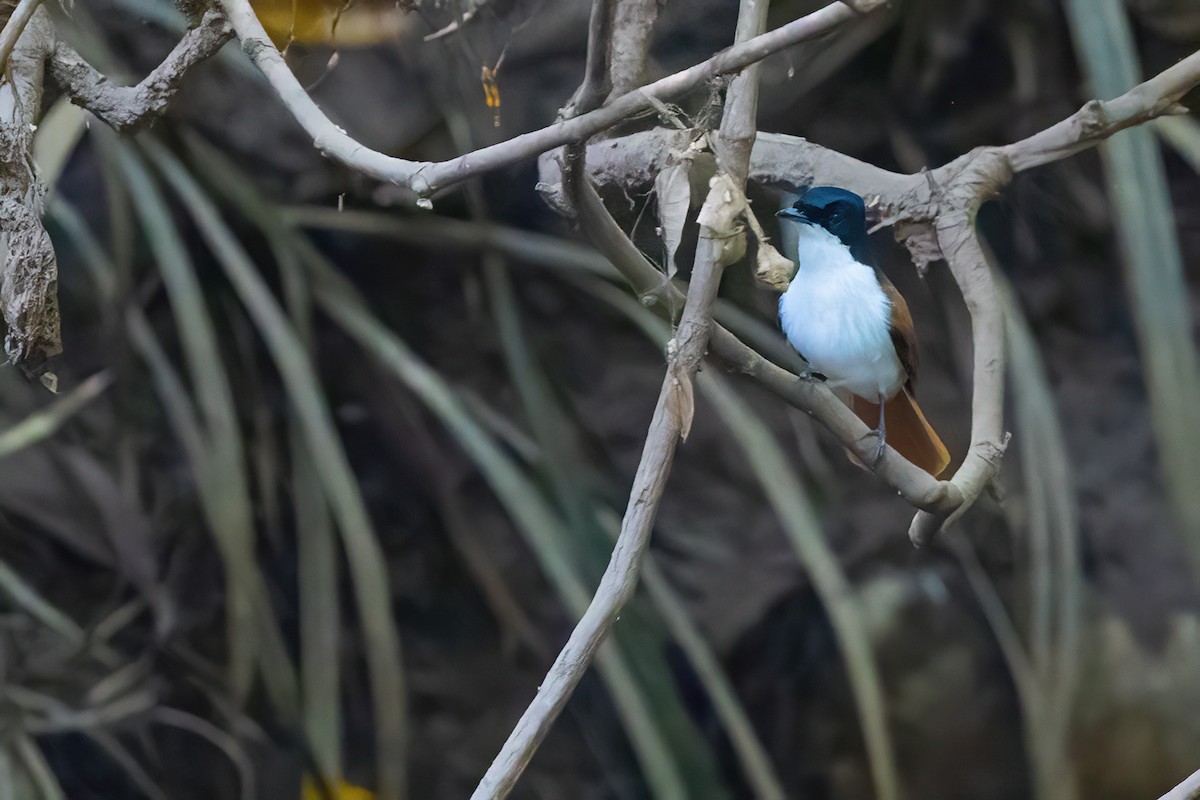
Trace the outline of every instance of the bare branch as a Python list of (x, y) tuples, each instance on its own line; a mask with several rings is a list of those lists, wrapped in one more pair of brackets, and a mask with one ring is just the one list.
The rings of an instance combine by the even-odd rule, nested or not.
[(733, 73), (797, 43), (825, 33), (859, 16), (856, 12), (837, 2), (777, 29), (737, 44), (697, 65), (620, 96), (599, 109), (443, 162), (417, 162), (388, 156), (364, 146), (332, 122), (307, 94), (267, 35), (247, 0), (219, 0), (242, 44), (242, 48), (270, 82), (284, 104), (314, 140), (315, 147), (326, 156), (368, 176), (412, 188), (421, 198), (476, 175), (517, 162), (568, 143), (584, 140), (633, 115), (653, 108), (655, 102), (687, 92), (720, 75)]
[[(0, 85), (0, 239), (4, 252), (0, 278), (0, 304), (8, 328), (4, 348), (10, 360), (31, 376), (44, 373), (48, 359), (62, 351), (56, 290), (57, 264), (53, 247), (41, 220), (43, 189), (32, 166), (31, 155), (33, 131), (42, 100), (45, 57), (52, 44), (53, 31), (45, 10), (35, 6), (15, 43), (8, 60), (5, 79)], [(12, 19), (5, 32), (13, 26)]]
[(1072, 116), (1030, 137), (1002, 148), (1014, 172), (1019, 172), (1061, 159), (1098, 144), (1120, 130), (1141, 124), (1161, 116), (1187, 113), (1187, 109), (1177, 102), (1200, 82), (1200, 52), (1196, 52), (1116, 98), (1106, 101), (1092, 100)]
[[(879, 201), (879, 208), (899, 239), (907, 245), (919, 270), (944, 257), (971, 312), (975, 347), (971, 445), (962, 465), (950, 481), (937, 481), (888, 449), (874, 471), (920, 510), (914, 519), (909, 534), (915, 545), (926, 544), (936, 532), (962, 514), (989, 485), (998, 468), (1008, 439), (1003, 424), (1004, 320), (995, 285), (973, 226), (978, 207), (1009, 183), (1013, 173), (1058, 160), (1095, 145), (1120, 130), (1179, 110), (1178, 100), (1200, 81), (1200, 56), (1198, 52), (1112, 101), (1092, 101), (1071, 117), (1031, 137), (1003, 147), (980, 148), (930, 172), (910, 175), (889, 172), (798, 138), (774, 134), (758, 134), (750, 156), (749, 178), (764, 185), (795, 190), (813, 185), (838, 185)], [(791, 404), (816, 417), (867, 464), (861, 453), (866, 428), (822, 387), (803, 381), (775, 366), (721, 328), (713, 334), (713, 352), (736, 370), (750, 375)], [(540, 162), (543, 192), (549, 202), (568, 213), (576, 211), (595, 241), (641, 296), (666, 294), (667, 307), (673, 307), (679, 288), (665, 280), (624, 237), (596, 195), (593, 202), (569, 203), (557, 183), (555, 154), (547, 153)], [(687, 144), (693, 132), (661, 129), (609, 140), (588, 149), (588, 177), (600, 185), (618, 182), (626, 192), (648, 186), (673, 151)]]
[(975, 227), (975, 216), (980, 204), (1011, 178), (1006, 162), (992, 154), (993, 158), (973, 160), (971, 173), (963, 175), (951, 185), (950, 191), (955, 193), (942, 198), (946, 210), (937, 215), (936, 230), (937, 243), (958, 285), (971, 316), (974, 352), (971, 443), (964, 461), (951, 480), (965, 501), (951, 514), (918, 512), (910, 526), (909, 537), (916, 547), (924, 546), (947, 523), (961, 515), (991, 482), (999, 468), (1009, 438), (1004, 427), (1004, 375), (1006, 359), (1005, 318), (998, 287), (979, 242)]
[[(744, 238), (734, 212), (730, 213), (730, 193), (741, 193), (744, 187), (724, 172), (713, 180), (699, 219), (701, 233), (688, 292), (678, 328), (667, 349), (668, 367), (643, 448), (617, 542), (594, 597), (554, 663), (534, 698), (474, 793), (473, 800), (497, 800), (506, 797), (589, 666), (617, 616), (635, 591), (642, 556), (647, 546), (678, 443), (688, 435), (694, 410), (693, 378), (705, 354), (713, 325), (712, 312), (724, 268), (744, 255)], [(721, 130), (753, 135), (757, 72), (748, 69), (731, 87)], [(606, 50), (608, 27), (609, 0), (594, 0), (588, 75), (578, 95), (582, 103), (598, 102), (594, 66)], [(742, 0), (737, 30), (737, 42), (749, 40), (765, 27), (768, 3), (764, 0)], [(749, 142), (722, 141), (730, 173), (745, 177), (750, 150)]]
[(472, 21), (487, 4), (490, 0), (479, 0), (459, 17), (455, 19), (440, 29), (424, 37), (423, 41), (428, 42), (435, 41), (456, 32), (464, 27)]
[(657, 19), (660, 0), (616, 0), (616, 16), (610, 54), (612, 90), (613, 98), (629, 93), (641, 85), (643, 78), (655, 23)]
[(614, 31), (614, 18), (617, 0), (594, 0), (589, 21), (589, 29), (584, 78), (566, 115), (572, 117), (595, 110), (602, 104), (610, 87), (610, 44)]
[(0, 73), (5, 70), (9, 58), (19, 38), (35, 12), (41, 6), (41, 0), (21, 0), (14, 8), (0, 33)]
[(50, 61), (51, 74), (73, 102), (87, 109), (118, 131), (132, 131), (148, 125), (162, 112), (178, 89), (185, 74), (194, 66), (215, 54), (233, 36), (232, 29), (220, 12), (210, 9), (204, 13), (198, 25), (187, 32), (160, 65), (136, 86), (116, 86), (83, 59), (73, 48), (61, 41), (57, 42)]
[[(864, 463), (873, 462), (876, 446), (869, 438), (869, 428), (840, 401), (823, 382), (803, 379), (769, 361), (723, 326), (716, 326), (712, 332), (711, 349), (716, 358), (730, 370), (749, 376), (788, 403), (817, 418)], [(684, 296), (680, 281), (665, 281), (663, 275), (632, 243), (609, 214), (589, 182), (581, 187), (581, 201), (577, 207), (581, 227), (586, 230), (596, 247), (614, 265), (643, 301), (654, 300), (667, 309), (682, 309)], [(935, 513), (948, 514), (961, 505), (961, 493), (948, 482), (939, 480), (910, 463), (889, 447), (875, 468), (876, 473), (914, 507)]]
[(1200, 769), (1184, 780), (1170, 791), (1161, 797), (1159, 800), (1197, 800), (1200, 796)]

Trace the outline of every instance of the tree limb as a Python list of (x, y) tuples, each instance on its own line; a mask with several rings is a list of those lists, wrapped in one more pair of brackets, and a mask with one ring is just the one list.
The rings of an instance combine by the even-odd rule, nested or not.
[[(332, 122), (306, 92), (270, 40), (247, 0), (219, 0), (247, 55), (266, 77), (286, 107), (314, 140), (314, 146), (327, 157), (370, 177), (409, 187), (422, 198), (476, 175), (505, 166), (572, 142), (584, 140), (637, 113), (653, 109), (656, 102), (687, 92), (718, 76), (733, 73), (797, 43), (830, 31), (841, 24), (858, 18), (859, 13), (837, 2), (770, 32), (739, 43), (694, 66), (613, 99), (601, 108), (443, 162), (418, 162), (392, 157), (364, 146)], [(859, 4), (875, 8), (879, 0)]]
[(1200, 770), (1198, 770), (1180, 783), (1167, 793), (1160, 798), (1160, 800), (1197, 800), (1200, 796)]
[[(4, 252), (0, 276), (0, 304), (8, 329), (4, 344), (8, 358), (28, 375), (42, 375), (49, 359), (61, 351), (60, 325), (56, 292), (57, 264), (53, 246), (41, 221), (43, 189), (31, 161), (32, 141), (43, 93), (44, 62), (53, 40), (53, 30), (45, 10), (35, 6), (13, 47), (0, 88), (0, 243)], [(16, 13), (4, 30), (14, 29)]]
[[(1113, 100), (1088, 102), (1074, 115), (1026, 139), (1005, 146), (979, 148), (929, 172), (906, 175), (890, 172), (796, 137), (759, 133), (751, 153), (748, 178), (766, 186), (794, 191), (813, 185), (838, 185), (878, 201), (878, 209), (910, 251), (919, 270), (945, 258), (971, 312), (975, 348), (971, 446), (962, 464), (951, 481), (937, 481), (888, 449), (873, 471), (919, 509), (909, 535), (918, 547), (969, 508), (995, 476), (1008, 439), (1003, 427), (1004, 327), (996, 289), (973, 227), (977, 209), (1009, 183), (1013, 174), (1063, 158), (1093, 146), (1121, 130), (1165, 114), (1180, 113), (1179, 99), (1200, 81), (1200, 56), (1198, 52)], [(816, 418), (865, 463), (864, 428), (823, 386), (802, 380), (766, 360), (726, 331), (717, 328), (712, 341), (713, 352), (730, 367), (751, 376), (786, 401)], [(588, 149), (588, 179), (601, 187), (618, 183), (627, 193), (648, 187), (673, 150), (686, 145), (693, 132), (660, 129), (607, 140)], [(665, 295), (669, 308), (680, 290), (665, 279), (617, 229), (593, 240), (641, 295)], [(599, 229), (601, 201), (569, 204), (557, 175), (560, 169), (554, 153), (546, 153), (540, 161), (541, 185), (548, 202), (562, 210), (588, 216), (585, 228)]]
[(618, 0), (616, 4), (614, 30), (610, 56), (611, 66), (612, 98), (627, 94), (640, 86), (644, 75), (651, 39), (659, 8), (659, 0)]
[(135, 86), (117, 86), (83, 59), (74, 49), (64, 42), (58, 41), (49, 61), (52, 76), (74, 103), (88, 110), (118, 131), (133, 131), (150, 124), (165, 108), (178, 89), (186, 73), (194, 66), (215, 54), (233, 35), (232, 29), (220, 11), (212, 9), (205, 11), (198, 25), (187, 32), (160, 65)]
[(35, 12), (41, 5), (42, 0), (20, 0), (9, 16), (0, 34), (0, 73), (6, 69), (8, 60), (19, 38)]
[[(594, 597), (554, 663), (538, 691), (474, 793), (473, 800), (496, 800), (507, 796), (589, 666), (607, 632), (636, 589), (639, 569), (679, 441), (688, 435), (694, 410), (693, 378), (706, 351), (712, 324), (712, 310), (725, 266), (738, 260), (745, 250), (736, 243), (743, 235), (733, 214), (728, 213), (730, 191), (742, 192), (733, 175), (746, 175), (753, 133), (757, 88), (757, 69), (748, 69), (730, 85), (723, 121), (721, 150), (728, 172), (715, 177), (700, 217), (701, 233), (687, 295), (677, 332), (667, 346), (668, 367), (643, 448), (617, 542)], [(600, 46), (609, 29), (610, 0), (594, 0), (586, 79), (578, 95), (586, 116), (586, 104), (599, 102), (598, 62), (607, 56), (607, 42)], [(736, 41), (745, 42), (765, 27), (768, 3), (763, 0), (741, 0)]]

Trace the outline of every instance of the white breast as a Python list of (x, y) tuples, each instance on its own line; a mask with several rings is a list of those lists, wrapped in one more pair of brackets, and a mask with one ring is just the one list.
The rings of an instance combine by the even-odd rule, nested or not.
[(798, 272), (778, 303), (781, 326), (790, 344), (806, 358), (814, 370), (826, 376), (832, 388), (874, 401), (879, 396), (890, 399), (907, 380), (890, 336), (891, 303), (882, 290), (873, 269), (856, 261), (847, 247), (835, 236), (819, 226), (801, 223), (798, 233)]

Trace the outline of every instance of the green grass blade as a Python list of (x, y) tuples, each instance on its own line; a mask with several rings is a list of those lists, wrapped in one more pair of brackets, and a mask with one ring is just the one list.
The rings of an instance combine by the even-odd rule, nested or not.
[[(318, 464), (305, 439), (303, 430), (295, 419), (289, 419), (288, 431), (292, 460), (292, 488), (298, 551), (301, 670), (304, 726), (309, 745), (323, 778), (331, 782), (341, 779), (340, 612), (338, 571), (339, 563), (336, 534), (318, 474)], [(286, 305), (300, 340), (312, 354), (312, 300), (303, 269), (291, 248), (277, 235), (270, 235), (270, 246), (281, 271)]]
[[(1116, 227), (1123, 250), (1127, 281), (1150, 400), (1152, 421), (1161, 462), (1161, 471), (1176, 520), (1184, 532), (1196, 572), (1200, 575), (1200, 493), (1194, 490), (1195, 475), (1200, 474), (1200, 426), (1195, 423), (1195, 410), (1200, 403), (1200, 362), (1193, 339), (1187, 287), (1163, 161), (1152, 129), (1135, 128), (1118, 133), (1101, 146)], [(1128, 13), (1121, 0), (1067, 0), (1065, 7), (1075, 45), (1093, 93), (1101, 99), (1113, 98), (1132, 87), (1142, 78)]]
[(10, 797), (16, 800), (29, 796), (29, 793), (22, 788), (18, 788), (20, 778), (13, 762), (12, 745), (7, 744), (0, 748), (0, 797)]
[(53, 435), (59, 428), (101, 394), (112, 384), (111, 376), (105, 371), (94, 375), (82, 382), (73, 390), (55, 401), (46, 408), (29, 415), (19, 423), (0, 433), (0, 459), (33, 445)]
[[(539, 364), (524, 333), (518, 301), (503, 257), (489, 250), (483, 254), (483, 275), (508, 369), (542, 454), (537, 465), (541, 480), (550, 487), (571, 532), (559, 545), (569, 549), (589, 580), (598, 581), (611, 556), (611, 539), (597, 527), (597, 504), (586, 488), (590, 483), (584, 473), (584, 461), (573, 438), (579, 426), (569, 419), (555, 396), (544, 369)], [(636, 597), (622, 615), (623, 624), (614, 631), (613, 641), (626, 655), (662, 734), (667, 740), (690, 797), (717, 797), (725, 793), (720, 776), (713, 768), (713, 758), (686, 709), (682, 706), (671, 669), (663, 656), (667, 639), (645, 597)]]
[(164, 147), (148, 139), (145, 145), (153, 161), (184, 204), (259, 329), (282, 378), (311, 452), (320, 456), (322, 485), (341, 531), (353, 580), (355, 595), (367, 645), (366, 654), (374, 701), (379, 795), (386, 800), (396, 800), (403, 795), (406, 743), (404, 691), (400, 643), (392, 613), (386, 562), (324, 396), (303, 343), (248, 255), (223, 221), (215, 205), (186, 170)]
[(1200, 122), (1190, 116), (1164, 116), (1155, 120), (1154, 124), (1159, 134), (1188, 164), (1195, 172), (1200, 172)]
[(33, 158), (47, 191), (52, 193), (63, 170), (82, 138), (86, 127), (87, 113), (84, 109), (74, 104), (66, 97), (60, 97), (43, 116), (35, 135), (33, 145)]
[[(523, 529), (547, 575), (572, 613), (578, 616), (585, 611), (591, 596), (561, 544), (570, 534), (530, 482), (472, 418), (440, 376), (417, 358), (407, 345), (371, 315), (351, 287), (310, 250), (305, 261), (314, 279), (314, 294), (321, 308), (382, 365), (396, 374), (445, 425), (471, 457), (513, 519)], [(683, 779), (677, 771), (673, 757), (644, 704), (633, 673), (619, 651), (609, 643), (601, 648), (598, 664), (654, 794), (659, 798), (686, 798)]]
[(1000, 278), (1005, 315), (1015, 426), (1018, 432), (1029, 529), (1036, 551), (1030, 554), (1032, 572), (1042, 577), (1034, 581), (1032, 662), (1037, 673), (1039, 698), (1035, 708), (1026, 709), (1026, 736), (1033, 739), (1031, 755), (1038, 783), (1036, 797), (1061, 799), (1073, 797), (1070, 745), (1071, 713), (1077, 682), (1083, 590), (1079, 515), (1070, 460), (1054, 397), (1034, 336), (1009, 284)]
[(15, 737), (14, 746), (17, 755), (39, 796), (43, 800), (66, 800), (66, 796), (53, 772), (33, 739), (25, 734)]
[(27, 583), (5, 561), (0, 561), (0, 593), (6, 596), (13, 605), (20, 608), (43, 625), (56, 633), (72, 645), (83, 646), (86, 640), (86, 636), (82, 629), (67, 615), (42, 597), (38, 591)]
[(118, 161), (163, 280), (177, 325), (191, 383), (197, 397), (206, 450), (196, 479), (207, 488), (201, 493), (218, 499), (206, 505), (211, 514), (210, 525), (224, 552), (226, 569), (229, 573), (229, 643), (231, 655), (231, 679), (236, 697), (244, 698), (249, 691), (257, 654), (253, 615), (247, 588), (248, 572), (254, 563), (254, 533), (242, 442), (231, 389), (217, 343), (217, 336), (190, 255), (167, 209), (167, 203), (142, 162), (128, 145), (119, 141), (115, 144)]
[[(294, 716), (296, 682), (282, 637), (267, 598), (267, 592), (253, 557), (253, 523), (245, 484), (236, 483), (237, 473), (214, 479), (240, 452), (240, 440), (227, 445), (222, 462), (181, 379), (172, 367), (140, 309), (129, 306), (124, 319), (128, 336), (147, 364), (169, 420), (184, 447), (196, 481), (202, 510), (222, 557), (230, 587), (229, 626), (232, 683), (236, 696), (242, 696), (249, 686), (256, 659), (261, 661), (265, 684), (276, 706), (287, 716)], [(103, 297), (114, 299), (103, 293), (115, 290), (117, 267), (105, 253), (83, 219), (68, 203), (58, 197), (50, 206), (51, 216), (73, 241)], [(138, 206), (158, 235), (151, 238), (152, 250), (160, 257), (176, 255), (184, 248), (170, 220), (151, 203)], [(201, 304), (198, 314), (206, 316), (200, 296), (189, 293), (187, 275), (183, 276), (181, 301), (185, 304)], [(203, 325), (190, 331), (195, 340), (212, 336), (211, 323), (206, 331)], [(136, 170), (130, 178), (149, 182), (143, 166), (133, 158)], [(236, 419), (224, 427), (227, 434), (238, 435)], [(173, 263), (174, 269), (189, 270), (190, 260)], [(226, 397), (214, 391), (211, 401), (223, 405)], [(215, 382), (225, 378), (223, 368), (211, 376)], [(209, 343), (192, 342), (203, 353)], [(220, 412), (233, 418), (235, 413), (231, 407)], [(161, 200), (153, 183), (148, 188)], [(239, 605), (231, 605), (236, 595)]]

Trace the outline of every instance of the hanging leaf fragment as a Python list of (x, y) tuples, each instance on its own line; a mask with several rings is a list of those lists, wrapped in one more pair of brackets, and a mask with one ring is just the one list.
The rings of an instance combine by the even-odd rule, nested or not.
[(688, 438), (694, 417), (694, 386), (691, 377), (683, 370), (674, 370), (667, 400), (666, 407), (678, 422), (680, 438), (684, 441)]
[(683, 231), (691, 203), (691, 194), (689, 176), (690, 159), (679, 158), (659, 172), (655, 180), (655, 191), (659, 216), (661, 234), (665, 249), (665, 264), (668, 277), (673, 277), (677, 271), (675, 256), (682, 240)]
[(481, 69), (481, 81), (485, 96), (485, 100), (488, 108), (493, 109), (494, 117), (494, 127), (500, 127), (500, 95), (496, 77), (498, 66), (494, 68), (484, 65)]
[(376, 795), (366, 789), (351, 784), (342, 780), (331, 782), (325, 792), (311, 776), (306, 775), (303, 782), (301, 800), (376, 800)]

